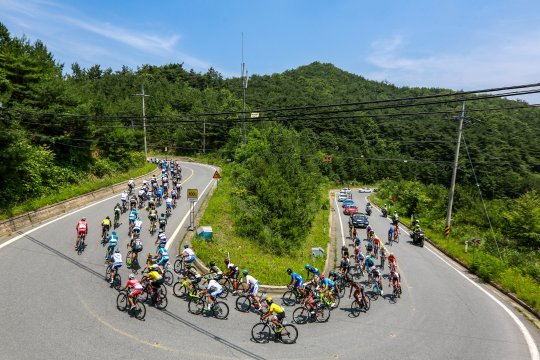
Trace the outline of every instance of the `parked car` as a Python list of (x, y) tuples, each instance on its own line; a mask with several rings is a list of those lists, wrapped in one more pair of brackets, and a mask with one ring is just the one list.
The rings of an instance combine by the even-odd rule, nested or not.
[(343, 202), (344, 200), (348, 199), (348, 196), (346, 194), (340, 193), (338, 196), (338, 200), (339, 202)]
[(348, 194), (352, 193), (351, 189), (349, 188), (344, 188), (339, 191), (342, 193)]
[(359, 191), (359, 193), (371, 193), (372, 191), (372, 189), (368, 188), (360, 188)]
[(353, 214), (358, 213), (358, 207), (355, 205), (350, 205), (345, 207), (344, 208), (343, 212), (345, 215), (349, 215)]
[(349, 225), (351, 225), (351, 224), (356, 228), (365, 228), (369, 225), (369, 221), (367, 216), (365, 214), (361, 213), (356, 213), (351, 216), (349, 220)]
[(346, 206), (355, 205), (354, 201), (350, 199), (347, 199), (343, 201), (342, 207), (344, 208)]

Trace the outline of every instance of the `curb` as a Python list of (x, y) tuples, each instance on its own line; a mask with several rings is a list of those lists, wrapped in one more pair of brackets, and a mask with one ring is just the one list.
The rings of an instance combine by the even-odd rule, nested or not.
[[(84, 194), (67, 199), (54, 204), (48, 205), (34, 211), (29, 212), (1, 221), (0, 222), (0, 237), (8, 236), (22, 229), (40, 224), (44, 221), (95, 201), (100, 200), (108, 196), (119, 193), (124, 190), (127, 185), (128, 180), (115, 184)], [(150, 172), (133, 179), (138, 180), (145, 178), (159, 169), (156, 165), (156, 168)]]
[[(425, 240), (431, 245), (446, 256), (464, 268), (467, 269), (468, 273), (473, 274), (479, 280), (484, 283), (489, 284), (497, 290), (505, 295), (518, 304), (539, 320), (540, 320), (540, 314), (533, 308), (522, 300), (518, 298), (515, 294), (504, 288), (496, 282), (491, 281), (484, 281), (479, 278), (477, 274), (472, 271), (468, 264), (467, 264), (434, 242), (425, 236)], [(409, 231), (411, 231), (409, 227), (400, 220), (399, 219), (399, 223)], [(380, 207), (372, 202), (372, 204), (376, 206), (380, 211)]]

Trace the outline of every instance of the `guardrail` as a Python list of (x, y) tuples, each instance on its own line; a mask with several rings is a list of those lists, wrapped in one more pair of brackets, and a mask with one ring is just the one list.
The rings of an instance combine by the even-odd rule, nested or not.
[[(0, 221), (0, 237), (8, 236), (15, 232), (41, 223), (49, 219), (90, 203), (121, 192), (126, 189), (128, 179), (126, 181), (109, 186), (53, 204), (41, 208), (37, 210), (25, 213), (6, 220)], [(159, 169), (156, 165), (156, 169), (148, 173), (135, 178), (136, 181), (147, 177)]]

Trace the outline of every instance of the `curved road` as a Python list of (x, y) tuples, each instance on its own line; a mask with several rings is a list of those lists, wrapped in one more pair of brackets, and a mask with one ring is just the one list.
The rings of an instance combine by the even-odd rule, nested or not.
[[(118, 196), (63, 216), (18, 237), (16, 241), (0, 238), (0, 273), (4, 274), (0, 302), (0, 359), (61, 359), (111, 357), (138, 359), (160, 358), (233, 359), (241, 358), (264, 359), (303, 358), (324, 359), (335, 358), (357, 359), (364, 356), (375, 359), (531, 359), (529, 348), (518, 326), (502, 308), (426, 247), (422, 249), (410, 245), (405, 241), (394, 247), (404, 279), (404, 294), (395, 304), (381, 298), (373, 303), (370, 311), (355, 318), (348, 317), (349, 299), (344, 298), (339, 309), (334, 310), (328, 324), (298, 325), (300, 333), (298, 344), (290, 346), (277, 343), (261, 345), (250, 341), (250, 329), (258, 320), (258, 316), (236, 312), (232, 299), (228, 300), (231, 311), (228, 319), (224, 321), (188, 314), (186, 303), (174, 297), (170, 288), (169, 305), (165, 312), (147, 306), (146, 321), (141, 322), (116, 309), (115, 302), (117, 294), (103, 279), (105, 268), (103, 262), (104, 250), (99, 243), (101, 219), (111, 213)], [(184, 221), (189, 208), (184, 196), (187, 188), (198, 188), (200, 193), (209, 189), (214, 169), (206, 165), (184, 163), (184, 180), (182, 197), (167, 226), (168, 238), (175, 233), (178, 240), (185, 232), (189, 221)], [(80, 256), (74, 253), (74, 224), (84, 213), (91, 225), (86, 251)], [(155, 249), (145, 220), (142, 236), (145, 247), (143, 255)], [(384, 235), (389, 221), (375, 215), (370, 216), (377, 232)], [(125, 223), (118, 229), (123, 245), (127, 238), (127, 229)], [(538, 342), (538, 332), (532, 329), (533, 341)], [(129, 271), (123, 267), (121, 274), (125, 280)], [(177, 243), (170, 244), (173, 254)], [(123, 215), (122, 221), (127, 224), (127, 215)], [(355, 200), (360, 201), (360, 195), (355, 193)], [(345, 217), (339, 217), (346, 226)]]

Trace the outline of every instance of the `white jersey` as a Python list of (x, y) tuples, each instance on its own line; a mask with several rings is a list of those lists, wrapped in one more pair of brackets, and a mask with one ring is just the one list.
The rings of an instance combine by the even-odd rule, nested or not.
[(146, 190), (143, 189), (139, 190), (138, 195), (140, 196), (144, 196), (145, 195), (145, 191)]
[(128, 182), (128, 186), (129, 185), (133, 186), (134, 185), (134, 181), (133, 180), (129, 180)]
[(187, 248), (183, 250), (182, 255), (185, 256), (193, 256), (195, 255), (194, 251), (191, 248)]
[(134, 225), (134, 227), (136, 227), (140, 228), (142, 225), (142, 220), (135, 220)]
[(213, 289), (215, 289), (215, 291), (222, 291), (222, 285), (221, 285), (215, 280), (213, 279), (209, 281), (207, 288), (208, 290)]
[(172, 198), (169, 197), (165, 200), (166, 204), (167, 205), (169, 205), (169, 207), (172, 203)]
[(248, 274), (246, 277), (246, 282), (251, 285), (257, 285), (258, 283), (258, 281), (252, 276)]
[(121, 200), (123, 201), (127, 201), (127, 197), (128, 197), (127, 193), (122, 193), (121, 196)]
[(114, 265), (122, 264), (122, 257), (121, 253), (117, 252), (113, 253), (112, 257)]

